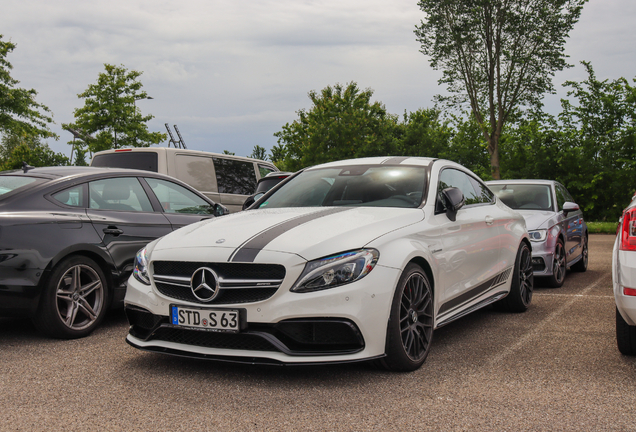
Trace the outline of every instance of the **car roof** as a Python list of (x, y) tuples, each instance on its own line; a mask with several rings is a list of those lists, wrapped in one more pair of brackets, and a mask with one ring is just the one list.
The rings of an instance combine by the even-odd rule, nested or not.
[[(55, 179), (59, 179), (67, 177), (80, 177), (84, 175), (101, 174), (114, 174), (152, 176), (158, 174), (152, 172), (134, 169), (114, 168), (107, 168), (84, 166), (55, 166), (51, 167), (37, 167), (28, 169), (26, 172), (22, 169), (0, 172), (0, 175), (5, 175), (46, 178), (51, 180)], [(165, 177), (159, 174), (158, 176)]]
[(326, 168), (335, 168), (340, 166), (363, 165), (385, 165), (389, 166), (406, 165), (413, 165), (428, 166), (437, 159), (433, 158), (417, 157), (405, 157), (401, 156), (397, 157), (385, 156), (383, 157), (373, 157), (352, 159), (330, 162), (314, 166), (307, 169)]
[(559, 182), (553, 180), (533, 179), (512, 179), (510, 180), (493, 180), (484, 182), (488, 185), (505, 184), (523, 184), (544, 185), (553, 185)]

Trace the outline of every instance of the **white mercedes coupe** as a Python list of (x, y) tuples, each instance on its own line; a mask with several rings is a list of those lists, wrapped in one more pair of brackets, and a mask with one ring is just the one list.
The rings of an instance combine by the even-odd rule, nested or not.
[(458, 164), (445, 160), (410, 157), (378, 157), (334, 162), (308, 168), (293, 175), (262, 196), (246, 211), (193, 224), (152, 242), (137, 254), (134, 271), (129, 281), (124, 305), (131, 326), (126, 342), (139, 349), (182, 356), (247, 363), (282, 364), (336, 363), (372, 360), (389, 370), (410, 371), (420, 367), (429, 353), (434, 330), (489, 304), (511, 312), (525, 312), (531, 301), (533, 289), (531, 246), (523, 217), (502, 203), (475, 174)]

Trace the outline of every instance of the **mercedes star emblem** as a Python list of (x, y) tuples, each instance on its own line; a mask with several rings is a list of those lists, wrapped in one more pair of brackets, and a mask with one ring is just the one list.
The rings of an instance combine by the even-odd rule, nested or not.
[(207, 267), (201, 267), (195, 271), (191, 278), (191, 289), (194, 297), (203, 302), (209, 302), (216, 298), (219, 293), (219, 283), (217, 274), (211, 269)]

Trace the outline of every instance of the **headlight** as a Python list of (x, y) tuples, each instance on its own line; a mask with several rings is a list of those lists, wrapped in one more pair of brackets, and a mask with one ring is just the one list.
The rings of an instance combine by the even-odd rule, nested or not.
[(146, 285), (150, 285), (150, 281), (148, 273), (148, 254), (147, 249), (148, 248), (144, 247), (136, 254), (133, 275), (138, 281)]
[(547, 230), (545, 229), (541, 229), (539, 230), (535, 230), (527, 232), (529, 233), (530, 240), (536, 242), (540, 242), (545, 240), (547, 236)]
[(299, 278), (291, 289), (292, 292), (309, 292), (332, 288), (359, 280), (368, 274), (375, 266), (379, 257), (379, 252), (374, 249), (362, 249), (362, 250), (347, 252), (332, 256), (312, 261), (307, 263), (303, 272)]

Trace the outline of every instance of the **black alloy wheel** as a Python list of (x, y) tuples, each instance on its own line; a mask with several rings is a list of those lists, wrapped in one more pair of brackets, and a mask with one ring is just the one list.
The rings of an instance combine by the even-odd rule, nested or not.
[(508, 295), (497, 303), (500, 309), (510, 312), (525, 312), (528, 308), (531, 302), (534, 288), (534, 281), (532, 263), (532, 254), (529, 246), (524, 242), (522, 242), (517, 253), (510, 291)]
[(83, 337), (91, 333), (100, 323), (105, 315), (109, 292), (104, 275), (100, 267), (92, 259), (76, 256), (64, 260), (54, 268), (49, 279), (37, 314), (33, 321), (41, 331), (53, 337), (68, 339)]
[(386, 357), (382, 359), (381, 364), (387, 369), (397, 371), (412, 371), (418, 369), (424, 362), (430, 350), (433, 334), (433, 293), (431, 285), (425, 272), (418, 266), (412, 263), (405, 268), (401, 276), (395, 293), (387, 330)]
[(565, 250), (563, 241), (559, 238), (556, 244), (553, 257), (552, 275), (549, 276), (548, 283), (550, 287), (557, 288), (562, 286), (564, 282), (566, 273), (566, 261)]
[(584, 272), (587, 270), (589, 257), (588, 256), (589, 252), (588, 251), (588, 238), (586, 234), (582, 239), (582, 244), (581, 259), (573, 265), (572, 264), (571, 269), (577, 272)]

